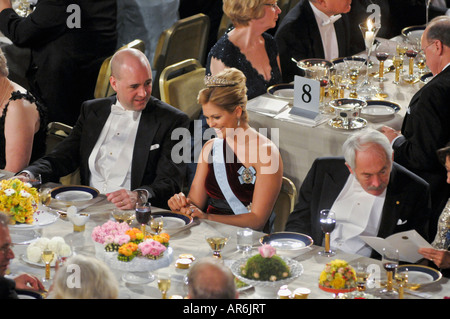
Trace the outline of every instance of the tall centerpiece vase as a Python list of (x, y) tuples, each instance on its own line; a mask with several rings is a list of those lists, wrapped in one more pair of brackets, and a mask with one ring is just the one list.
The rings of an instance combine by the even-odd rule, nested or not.
[(359, 26), (363, 36), (365, 44), (367, 57), (366, 68), (366, 72), (364, 81), (362, 82), (358, 90), (358, 96), (365, 99), (370, 99), (378, 93), (377, 88), (371, 84), (369, 77), (370, 57), (374, 43), (375, 38), (378, 32), (381, 27), (379, 24), (375, 24), (371, 19), (368, 19), (366, 23), (360, 23)]

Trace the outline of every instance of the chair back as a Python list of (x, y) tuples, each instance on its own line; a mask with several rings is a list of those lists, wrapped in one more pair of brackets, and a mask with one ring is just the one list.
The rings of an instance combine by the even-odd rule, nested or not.
[(188, 59), (177, 63), (176, 63), (165, 68), (161, 74), (159, 81), (161, 96), (161, 100), (179, 109), (187, 114), (191, 120), (197, 119), (200, 113), (201, 106), (197, 101), (197, 97), (199, 92), (204, 86), (205, 68), (195, 59)]
[(223, 13), (218, 30), (217, 39), (218, 40), (231, 28), (233, 27), (233, 23), (232, 23), (230, 18), (224, 13)]
[(189, 59), (195, 59), (203, 65), (205, 60), (210, 26), (210, 22), (209, 17), (204, 14), (200, 13), (189, 17), (185, 18), (178, 21), (170, 28), (162, 32), (155, 50), (153, 65), (154, 76), (153, 83), (152, 95), (160, 99), (159, 79), (162, 72), (167, 66)]
[(281, 189), (278, 197), (275, 203), (274, 207), (275, 215), (276, 215), (274, 223), (274, 232), (284, 231), (286, 223), (290, 214), (293, 210), (296, 202), (297, 192), (296, 185), (288, 178), (283, 176)]
[[(64, 140), (72, 131), (72, 127), (66, 124), (58, 122), (50, 122), (47, 127), (46, 148), (46, 154), (50, 153), (54, 148), (57, 144)], [(70, 174), (60, 178), (60, 183), (64, 185), (79, 185), (80, 181), (79, 168), (76, 171)]]
[[(111, 68), (111, 63), (112, 55), (104, 60), (99, 71), (99, 75), (98, 76), (94, 93), (94, 98), (101, 98), (110, 96), (115, 93), (110, 84)], [(136, 39), (126, 45), (123, 46), (116, 51), (116, 52), (123, 49), (128, 48), (134, 48), (139, 50), (145, 53), (145, 43), (141, 40)]]

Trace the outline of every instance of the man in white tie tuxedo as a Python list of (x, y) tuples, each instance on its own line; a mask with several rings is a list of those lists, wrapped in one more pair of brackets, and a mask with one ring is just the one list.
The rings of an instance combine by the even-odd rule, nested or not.
[(319, 212), (323, 209), (332, 209), (336, 214), (336, 228), (331, 234), (331, 246), (335, 249), (367, 256), (378, 257), (359, 236), (374, 236), (385, 238), (395, 233), (413, 229), (427, 239), (427, 224), (430, 207), (430, 196), (428, 184), (416, 175), (397, 164), (393, 162), (393, 151), (387, 138), (380, 132), (370, 129), (365, 129), (350, 136), (344, 144), (343, 151), (344, 157), (325, 157), (316, 159), (300, 188), (298, 201), (286, 224), (286, 231), (292, 231), (306, 234), (312, 237), (315, 244), (322, 245), (323, 235), (319, 221)]
[(120, 209), (133, 209), (139, 196), (144, 195), (154, 206), (166, 207), (168, 199), (175, 193), (180, 191), (185, 175), (185, 163), (176, 164), (173, 160), (171, 154), (173, 146), (180, 142), (172, 138), (172, 132), (178, 128), (188, 128), (189, 120), (186, 114), (171, 106), (151, 96), (152, 82), (152, 74), (149, 61), (143, 53), (134, 49), (125, 49), (117, 52), (112, 59), (110, 84), (117, 94), (110, 97), (86, 101), (82, 104), (80, 116), (70, 135), (58, 145), (52, 152), (33, 163), (19, 174), (28, 175), (41, 174), (44, 182), (51, 181), (57, 182), (60, 178), (80, 168), (81, 184), (95, 187)]
[(302, 75), (300, 70), (292, 59), (299, 60), (310, 58), (318, 58), (330, 60), (336, 58), (350, 55), (350, 44), (349, 23), (348, 18), (344, 13), (350, 12), (352, 0), (300, 0), (286, 15), (281, 22), (275, 35), (279, 51), (281, 68), (284, 82), (289, 82), (293, 81), (295, 75)]

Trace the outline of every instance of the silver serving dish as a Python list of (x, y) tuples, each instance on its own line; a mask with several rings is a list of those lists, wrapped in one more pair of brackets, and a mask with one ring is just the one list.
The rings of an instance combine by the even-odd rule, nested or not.
[(333, 67), (333, 63), (331, 61), (323, 59), (313, 58), (309, 58), (311, 59), (305, 59), (297, 62), (297, 67), (304, 71), (305, 73), (305, 77), (310, 78), (316, 78), (322, 72), (326, 72), (326, 70), (331, 68)]

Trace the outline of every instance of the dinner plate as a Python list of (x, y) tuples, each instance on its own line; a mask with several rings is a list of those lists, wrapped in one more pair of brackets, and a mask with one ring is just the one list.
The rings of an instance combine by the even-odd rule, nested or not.
[[(36, 262), (32, 261), (27, 258), (26, 254), (21, 254), (20, 257), (24, 262), (30, 265), (36, 266), (39, 267), (45, 267), (45, 263), (43, 262)], [(50, 265), (52, 268), (55, 267), (57, 260), (54, 258), (50, 264)]]
[(91, 187), (79, 185), (74, 185), (70, 186), (62, 186), (54, 188), (51, 192), (51, 197), (57, 200), (65, 202), (74, 203), (86, 202), (98, 196), (100, 192), (96, 189)]
[(10, 229), (10, 232), (11, 242), (16, 245), (27, 245), (35, 241), (41, 237), (38, 231), (31, 229), (23, 229), (25, 230), (17, 229)]
[(420, 40), (421, 37), (426, 27), (427, 26), (410, 26), (403, 29), (402, 28), (401, 34), (406, 38), (412, 43), (417, 43), (417, 40)]
[(271, 86), (267, 90), (267, 92), (272, 96), (276, 98), (293, 100), (294, 98), (294, 84), (279, 84)]
[(412, 286), (415, 284), (422, 286), (437, 282), (442, 278), (442, 273), (437, 270), (430, 267), (420, 265), (408, 264), (403, 265), (399, 265), (396, 272), (403, 272), (408, 271), (408, 284)]
[(420, 77), (420, 80), (421, 82), (426, 84), (427, 83), (433, 78), (433, 74), (430, 72), (429, 72), (425, 74)]
[(362, 116), (373, 117), (385, 117), (392, 116), (396, 113), (401, 109), (400, 105), (397, 104), (389, 101), (371, 100), (369, 100), (365, 102), (367, 102), (367, 106), (361, 109), (361, 114)]
[(263, 236), (260, 240), (260, 244), (269, 244), (278, 250), (298, 250), (306, 248), (312, 246), (313, 242), (312, 238), (306, 235), (298, 233), (288, 232), (278, 232)]
[(10, 228), (17, 229), (30, 229), (30, 228), (46, 226), (52, 224), (58, 220), (59, 216), (58, 212), (51, 211), (39, 210), (34, 213), (33, 218), (34, 219), (33, 223), (29, 224), (19, 224), (9, 225)]
[(170, 212), (158, 212), (154, 214), (157, 215), (163, 216), (163, 232), (165, 232), (171, 235), (188, 227), (193, 223), (193, 218), (190, 216), (185, 215), (180, 213)]
[(366, 62), (366, 59), (362, 57), (356, 56), (350, 56), (348, 57), (342, 57), (336, 58), (330, 61), (334, 64), (334, 65), (342, 63), (344, 63), (344, 59), (346, 59), (346, 58), (351, 60), (356, 61)]
[(358, 117), (353, 119), (350, 125), (344, 126), (342, 122), (342, 119), (338, 118), (334, 118), (329, 120), (328, 123), (331, 127), (339, 129), (348, 130), (354, 130), (363, 128), (368, 125), (367, 124), (367, 120), (364, 119), (360, 117)]

